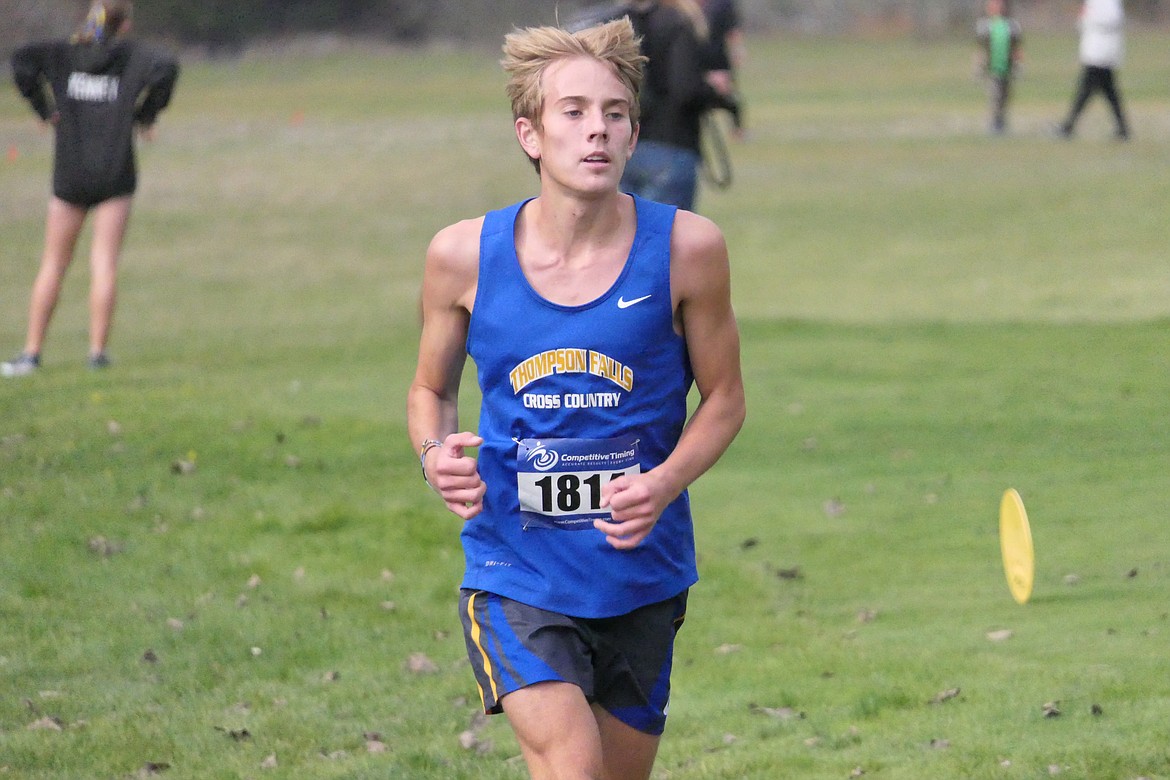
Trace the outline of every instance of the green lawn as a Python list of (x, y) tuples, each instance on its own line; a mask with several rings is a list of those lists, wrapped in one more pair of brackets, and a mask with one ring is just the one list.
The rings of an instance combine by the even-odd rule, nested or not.
[[(1163, 31), (1134, 31), (1121, 79), (1136, 137), (1114, 144), (1103, 102), (1092, 103), (1073, 142), (1048, 136), (1070, 99), (1076, 72), (1073, 36), (1030, 37), (1007, 138), (990, 138), (968, 42), (753, 39), (744, 82), (751, 139), (732, 146), (735, 185), (701, 193), (699, 209), (724, 227), (731, 252), (749, 398), (749, 423), (724, 459), (694, 487), (701, 575), (679, 643), (672, 710), (655, 780), (810, 778), (1170, 778), (1166, 502), (1170, 487), (1170, 272), (1165, 224), (1170, 200), (1170, 70)], [(457, 522), (422, 485), (405, 430), (404, 397), (413, 369), (422, 252), (436, 229), (531, 194), (537, 182), (514, 141), (494, 50), (377, 51), (354, 46), (302, 56), (187, 63), (155, 145), (141, 149), (142, 183), (123, 265), (111, 371), (85, 371), (85, 256), (72, 272), (37, 376), (0, 384), (0, 778), (523, 778), (524, 768), (505, 722), (481, 723), (454, 605), (462, 565)], [(51, 146), (10, 89), (0, 95), (0, 180), (0, 351), (18, 350), (41, 237)], [(1030, 513), (1038, 561), (1034, 597), (1022, 608), (1010, 598), (1000, 562), (996, 513), (1004, 489), (1018, 488)], [(463, 415), (474, 426), (475, 398), (468, 394)]]

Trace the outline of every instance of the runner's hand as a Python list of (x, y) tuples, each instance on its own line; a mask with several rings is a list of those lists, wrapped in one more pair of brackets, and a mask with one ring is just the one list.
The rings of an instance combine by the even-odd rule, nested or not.
[(482, 511), (486, 485), (479, 476), (476, 458), (465, 454), (465, 448), (477, 447), (483, 443), (483, 439), (470, 431), (448, 435), (440, 446), (433, 449), (434, 455), (429, 454), (423, 467), (430, 466), (426, 471), (430, 485), (441, 495), (449, 510), (466, 521), (471, 519)]
[(662, 512), (673, 498), (665, 495), (658, 479), (653, 471), (619, 477), (605, 484), (602, 488), (600, 505), (611, 509), (611, 520), (594, 520), (594, 527), (603, 532), (608, 543), (616, 549), (631, 549), (641, 544), (653, 529)]

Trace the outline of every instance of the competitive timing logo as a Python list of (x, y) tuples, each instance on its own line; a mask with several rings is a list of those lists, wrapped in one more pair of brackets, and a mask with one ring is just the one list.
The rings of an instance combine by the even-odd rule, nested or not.
[(548, 471), (554, 468), (560, 460), (560, 455), (554, 450), (549, 449), (543, 444), (538, 444), (528, 451), (526, 459), (537, 471)]

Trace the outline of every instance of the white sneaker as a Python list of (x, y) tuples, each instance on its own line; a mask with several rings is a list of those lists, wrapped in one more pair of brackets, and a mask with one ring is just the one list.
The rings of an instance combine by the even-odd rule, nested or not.
[(29, 375), (36, 371), (40, 366), (40, 362), (39, 355), (30, 355), (26, 353), (22, 353), (10, 361), (0, 363), (0, 376), (9, 378), (14, 377), (20, 377)]

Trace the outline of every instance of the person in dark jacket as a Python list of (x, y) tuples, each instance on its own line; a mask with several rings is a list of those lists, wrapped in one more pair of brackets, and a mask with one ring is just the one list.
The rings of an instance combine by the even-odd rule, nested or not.
[(642, 97), (642, 115), (636, 150), (627, 167), (621, 184), (622, 190), (691, 211), (694, 207), (701, 154), (701, 122), (704, 112), (714, 108), (733, 108), (733, 95), (718, 90), (708, 70), (705, 44), (706, 26), (702, 11), (692, 0), (634, 0), (625, 10), (641, 40), (642, 53), (648, 58)]
[(82, 228), (92, 211), (94, 230), (91, 252), (89, 367), (102, 369), (109, 364), (106, 349), (116, 298), (116, 270), (137, 184), (134, 138), (135, 128), (150, 141), (157, 116), (169, 103), (179, 70), (176, 58), (151, 46), (126, 38), (131, 28), (132, 4), (127, 0), (103, 0), (93, 3), (81, 29), (69, 40), (30, 44), (17, 49), (11, 60), (17, 88), (40, 118), (56, 130), (52, 191), (48, 206), (44, 252), (31, 295), (28, 330), (24, 349), (14, 360), (0, 364), (3, 376), (24, 376), (40, 367), (41, 348)]
[(736, 75), (746, 59), (743, 30), (737, 5), (735, 0), (699, 0), (708, 28), (707, 57), (708, 81), (722, 94), (733, 98), (733, 103), (726, 108), (731, 114), (735, 136), (742, 139), (744, 134), (743, 101), (738, 91)]

